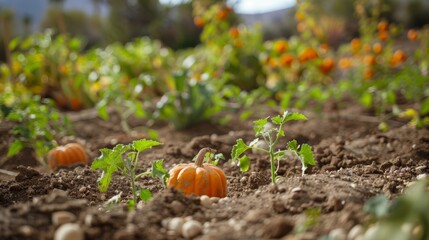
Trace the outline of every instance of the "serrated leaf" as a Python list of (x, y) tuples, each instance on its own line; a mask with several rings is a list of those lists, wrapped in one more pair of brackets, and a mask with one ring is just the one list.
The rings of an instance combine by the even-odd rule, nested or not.
[(243, 157), (239, 158), (239, 161), (238, 165), (241, 171), (243, 172), (247, 172), (249, 170), (250, 164), (250, 160), (245, 154)]
[(152, 197), (153, 196), (150, 190), (146, 189), (141, 189), (140, 192), (140, 199), (144, 201), (145, 202), (149, 201)]
[(161, 143), (158, 142), (153, 140), (141, 139), (142, 140), (137, 140), (132, 142), (132, 146), (136, 151), (140, 152), (145, 150), (148, 149), (152, 148), (152, 147), (160, 145)]
[(8, 158), (13, 156), (15, 155), (23, 149), (24, 145), (24, 143), (23, 142), (19, 140), (15, 140), (12, 144), (11, 143), (8, 149), (7, 156)]
[(292, 140), (288, 142), (287, 145), (289, 150), (292, 150), (297, 151), (298, 149), (298, 144), (296, 140)]
[(299, 155), (302, 157), (303, 165), (306, 167), (310, 165), (313, 166), (315, 165), (315, 161), (313, 155), (311, 146), (307, 144), (302, 144), (301, 149), (300, 147)]
[(257, 137), (258, 136), (259, 136), (263, 134), (264, 132), (264, 127), (267, 123), (268, 122), (267, 118), (263, 119), (260, 119), (253, 122), (254, 124), (254, 131)]
[(157, 160), (153, 162), (152, 161), (152, 165), (151, 172), (153, 177), (157, 177), (161, 179), (161, 180), (164, 184), (165, 187), (166, 185), (166, 180), (168, 179), (169, 175), (168, 173), (163, 166), (163, 161), (165, 160)]
[(233, 162), (234, 161), (239, 158), (240, 155), (250, 148), (250, 147), (246, 145), (242, 139), (238, 139), (235, 145), (233, 146), (231, 154), (232, 158)]
[(99, 186), (98, 187), (101, 192), (106, 192), (110, 184), (112, 178), (112, 174), (120, 169), (123, 165), (122, 155), (127, 147), (119, 143), (113, 150), (105, 148), (100, 150), (101, 154), (97, 159), (96, 158), (90, 167), (95, 170), (98, 169), (103, 171), (98, 181)]
[(304, 115), (300, 113), (287, 113), (283, 118), (283, 123), (294, 120), (308, 120), (308, 118)]
[(271, 119), (272, 123), (279, 125), (283, 123), (283, 120), (281, 116), (276, 116), (272, 118)]
[(283, 129), (279, 129), (278, 132), (278, 133), (280, 137), (284, 137), (285, 135), (284, 130)]

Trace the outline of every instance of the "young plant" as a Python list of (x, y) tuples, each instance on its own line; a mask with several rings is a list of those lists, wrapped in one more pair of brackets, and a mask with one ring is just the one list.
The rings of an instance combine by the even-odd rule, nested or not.
[(13, 140), (9, 145), (6, 158), (0, 160), (0, 164), (8, 158), (10, 158), (17, 154), (26, 147), (33, 149), (34, 157), (44, 166), (48, 165), (43, 159), (51, 148), (55, 146), (55, 136), (66, 132), (70, 126), (67, 118), (58, 112), (53, 105), (53, 102), (46, 99), (42, 99), (38, 96), (9, 86), (0, 95), (0, 122), (10, 122), (12, 126), (8, 133), (11, 134)]
[[(303, 114), (297, 113), (290, 113), (286, 110), (282, 116), (278, 115), (270, 119), (266, 118), (254, 121), (254, 129), (256, 137), (260, 137), (263, 139), (255, 138), (248, 146), (242, 139), (238, 139), (236, 144), (232, 147), (232, 162), (238, 162), (241, 171), (246, 172), (250, 166), (250, 158), (243, 153), (250, 149), (253, 149), (267, 153), (269, 155), (271, 167), (271, 178), (273, 183), (275, 183), (278, 176), (276, 173), (278, 169), (280, 160), (284, 159), (287, 153), (295, 154), (300, 160), (302, 164), (302, 174), (304, 175), (305, 171), (309, 165), (315, 165), (315, 161), (311, 150), (311, 146), (307, 144), (303, 144), (299, 147), (296, 140), (289, 141), (286, 149), (280, 149), (276, 151), (276, 147), (279, 141), (280, 137), (285, 137), (285, 134), (282, 128), (286, 122), (294, 120), (308, 120)], [(268, 146), (268, 149), (263, 148), (260, 141)], [(277, 166), (275, 165), (277, 160)]]
[[(92, 164), (92, 169), (99, 169), (103, 171), (101, 176), (98, 180), (98, 187), (101, 192), (106, 192), (110, 184), (114, 172), (120, 172), (129, 179), (133, 196), (132, 200), (129, 200), (128, 204), (131, 209), (133, 209), (138, 200), (138, 195), (142, 201), (148, 201), (152, 195), (148, 189), (143, 189), (137, 190), (136, 181), (138, 178), (152, 173), (154, 176), (154, 171), (149, 171), (136, 175), (137, 166), (139, 155), (142, 151), (152, 148), (152, 147), (160, 145), (161, 143), (151, 140), (142, 139), (142, 140), (133, 141), (132, 143), (127, 145), (119, 144), (112, 149), (108, 149), (104, 148), (100, 150), (101, 154)], [(163, 161), (157, 161), (155, 165), (158, 172), (162, 172), (162, 162)], [(161, 169), (158, 165), (159, 162), (160, 162)]]

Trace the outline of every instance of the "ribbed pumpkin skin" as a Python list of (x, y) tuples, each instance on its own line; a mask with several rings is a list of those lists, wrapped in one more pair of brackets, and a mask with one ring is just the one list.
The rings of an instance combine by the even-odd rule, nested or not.
[[(182, 191), (186, 195), (191, 195), (193, 194), (198, 196), (205, 195), (212, 197), (219, 197), (221, 198), (226, 197), (227, 193), (226, 181), (226, 177), (223, 171), (218, 167), (208, 163), (201, 164), (202, 162), (202, 160), (198, 161), (199, 156), (204, 158), (205, 150), (202, 155), (200, 150), (200, 153), (198, 154), (196, 163), (184, 164), (179, 164), (177, 165), (169, 171), (170, 176), (167, 182), (167, 187), (173, 187), (177, 189)], [(202, 164), (199, 166), (197, 165)]]
[(59, 167), (65, 167), (74, 165), (79, 164), (88, 164), (88, 159), (86, 153), (83, 147), (76, 143), (70, 143), (64, 146), (60, 146), (49, 151), (47, 159), (48, 159), (48, 163), (51, 170), (54, 170)]

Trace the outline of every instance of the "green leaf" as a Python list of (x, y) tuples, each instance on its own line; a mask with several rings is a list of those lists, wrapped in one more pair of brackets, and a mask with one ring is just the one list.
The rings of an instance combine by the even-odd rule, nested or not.
[(289, 113), (286, 111), (283, 116), (283, 123), (285, 123), (289, 121), (296, 120), (308, 120), (308, 118), (304, 115), (300, 113)]
[(107, 109), (107, 104), (105, 104), (105, 101), (101, 101), (99, 105), (97, 105), (97, 110), (98, 114), (102, 119), (107, 121), (109, 119), (109, 115)]
[(134, 210), (136, 206), (136, 202), (132, 199), (130, 199), (129, 201), (128, 199), (127, 206), (129, 211), (130, 211)]
[(298, 144), (296, 140), (291, 140), (293, 141), (289, 141), (287, 144), (289, 150), (292, 150), (297, 151), (298, 149)]
[(272, 123), (279, 125), (280, 125), (284, 122), (281, 120), (283, 120), (281, 116), (277, 116), (272, 118), (271, 119)]
[(234, 161), (239, 158), (240, 155), (250, 148), (250, 147), (246, 145), (242, 139), (238, 139), (235, 145), (233, 146), (231, 154), (232, 158), (233, 162)]
[(153, 162), (152, 161), (152, 165), (151, 172), (153, 177), (157, 177), (161, 179), (161, 180), (164, 184), (165, 187), (166, 185), (166, 181), (169, 177), (169, 173), (167, 172), (163, 166), (163, 161), (165, 160), (157, 160)]
[(149, 201), (152, 197), (153, 196), (150, 190), (146, 189), (141, 189), (140, 192), (140, 199), (144, 201), (145, 202)]
[(100, 150), (101, 154), (97, 159), (96, 158), (90, 167), (95, 170), (98, 169), (103, 171), (102, 174), (98, 180), (99, 185), (98, 187), (101, 192), (106, 192), (110, 184), (112, 178), (112, 174), (117, 171), (124, 166), (123, 165), (122, 154), (130, 148), (121, 144), (117, 144), (113, 150), (104, 148)]
[(274, 153), (274, 159), (279, 160), (285, 159), (284, 158), (286, 154), (285, 153), (285, 152), (286, 151), (276, 151), (278, 152)]
[(245, 120), (249, 118), (253, 113), (253, 111), (249, 110), (245, 111), (240, 115), (240, 120), (244, 121)]
[(152, 148), (152, 147), (160, 145), (161, 143), (158, 142), (153, 140), (141, 139), (142, 140), (137, 140), (132, 142), (132, 146), (136, 151), (140, 152), (145, 150), (148, 149)]
[(422, 103), (421, 105), (420, 114), (423, 116), (429, 113), (429, 98), (426, 98)]
[(13, 156), (15, 155), (23, 149), (24, 145), (24, 143), (23, 142), (19, 140), (15, 140), (9, 147), (8, 149), (7, 156), (8, 158)]
[(369, 108), (371, 107), (372, 103), (372, 97), (371, 93), (367, 92), (365, 93), (361, 96), (360, 101), (364, 106), (364, 107), (368, 109)]
[(267, 123), (268, 122), (267, 118), (263, 119), (260, 119), (253, 122), (254, 124), (254, 131), (256, 135), (257, 136), (258, 136), (262, 135), (264, 131), (264, 127)]
[(315, 162), (312, 151), (311, 146), (307, 144), (303, 144), (300, 149), (299, 154), (302, 158), (303, 163), (304, 167), (307, 167), (309, 165), (314, 166), (315, 164)]
[(152, 139), (158, 140), (159, 139), (159, 135), (157, 131), (152, 129), (149, 129), (148, 132), (148, 136)]
[(243, 157), (239, 158), (239, 163), (238, 165), (241, 171), (243, 172), (247, 172), (249, 170), (250, 164), (250, 160), (245, 154)]

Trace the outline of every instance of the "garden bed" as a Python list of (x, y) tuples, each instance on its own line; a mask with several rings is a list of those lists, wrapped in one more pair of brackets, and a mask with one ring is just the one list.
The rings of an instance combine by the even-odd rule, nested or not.
[[(297, 122), (285, 126), (286, 140), (296, 139), (300, 143), (312, 144), (317, 166), (309, 168), (302, 177), (299, 159), (290, 158), (282, 162), (278, 171), (279, 179), (277, 186), (271, 185), (269, 158), (256, 152), (248, 154), (252, 161), (251, 170), (242, 174), (239, 168), (229, 162), (232, 147), (239, 137), (249, 143), (254, 137), (252, 121), (260, 117), (273, 116), (278, 113), (272, 110), (261, 111), (252, 119), (240, 121), (237, 113), (227, 125), (203, 124), (182, 131), (174, 130), (170, 125), (158, 124), (152, 127), (158, 132), (161, 145), (141, 154), (139, 173), (151, 167), (151, 161), (164, 158), (165, 169), (170, 170), (174, 164), (190, 162), (202, 147), (210, 147), (225, 155), (226, 160), (218, 163), (227, 176), (228, 196), (222, 199), (211, 199), (210, 203), (201, 202), (199, 197), (186, 197), (172, 189), (165, 190), (160, 180), (149, 177), (140, 178), (138, 184), (152, 191), (154, 197), (148, 202), (138, 204), (136, 211), (128, 211), (125, 202), (131, 195), (128, 181), (123, 177), (114, 177), (107, 193), (100, 193), (96, 186), (101, 172), (91, 170), (89, 166), (81, 166), (71, 169), (62, 169), (52, 173), (40, 167), (27, 151), (22, 152), (4, 164), (1, 168), (19, 173), (15, 178), (2, 174), (0, 185), (0, 239), (52, 239), (61, 221), (58, 216), (63, 211), (69, 212), (64, 221), (76, 222), (87, 239), (179, 239), (184, 237), (167, 222), (174, 217), (181, 217), (187, 221), (192, 218), (202, 224), (202, 232), (196, 235), (195, 239), (270, 239), (274, 238), (299, 239), (315, 239), (323, 235), (342, 236), (359, 232), (357, 225), (365, 227), (368, 217), (363, 210), (364, 203), (372, 197), (382, 193), (392, 199), (403, 193), (405, 188), (428, 172), (429, 149), (429, 131), (425, 129), (417, 130), (401, 122), (389, 122), (390, 128), (385, 134), (378, 130), (378, 123), (361, 107), (351, 107), (342, 111), (320, 114), (306, 113), (309, 121)], [(123, 134), (118, 123), (119, 119), (114, 116), (107, 122), (100, 119), (89, 110), (83, 113), (70, 113), (76, 137), (63, 138), (61, 143), (79, 142), (84, 145), (91, 159), (97, 158), (100, 148), (111, 148), (118, 143), (128, 143), (136, 139), (149, 138), (143, 127), (144, 121), (134, 120), (129, 123), (136, 130), (131, 134)], [(104, 202), (121, 192), (123, 203), (106, 210)]]

